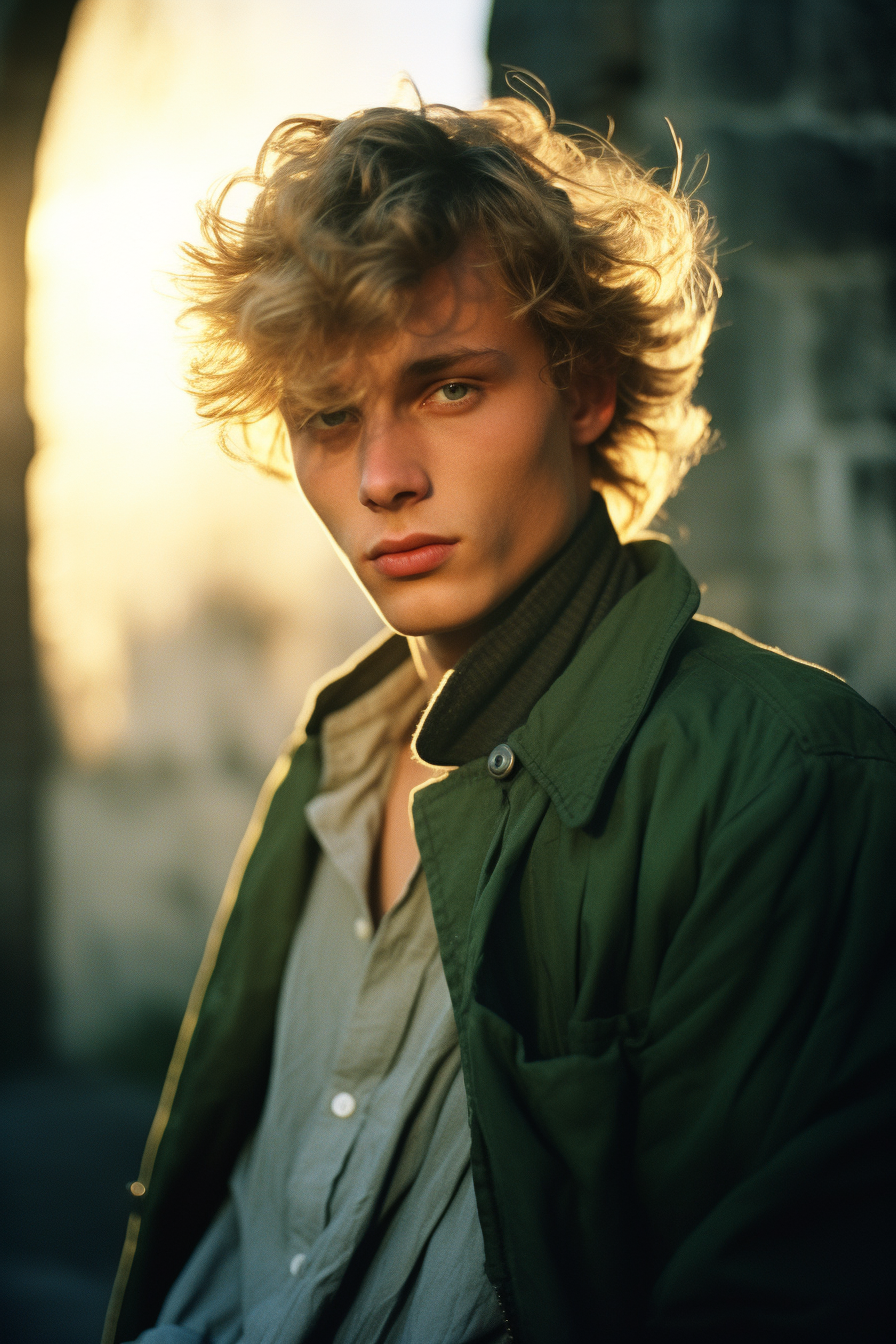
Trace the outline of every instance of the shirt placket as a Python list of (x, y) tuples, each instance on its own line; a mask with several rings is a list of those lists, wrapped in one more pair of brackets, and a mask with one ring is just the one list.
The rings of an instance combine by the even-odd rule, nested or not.
[[(297, 1245), (306, 1250), (324, 1230), (333, 1214), (334, 1191), (357, 1143), (364, 1141), (371, 1102), (401, 1047), (425, 967), (436, 953), (432, 932), (421, 908), (425, 894), (419, 868), (412, 878), (405, 898), (387, 914), (372, 940), (358, 996), (327, 1083), (291, 1173), (288, 1194), (289, 1219)], [(358, 1202), (367, 1197), (367, 1185), (358, 1195)], [(306, 1160), (305, 1153), (314, 1153), (313, 1161)]]

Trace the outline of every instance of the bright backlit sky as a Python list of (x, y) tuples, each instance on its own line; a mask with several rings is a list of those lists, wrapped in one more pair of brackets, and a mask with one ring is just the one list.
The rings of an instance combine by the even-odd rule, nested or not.
[(284, 0), (81, 0), (57, 80), (42, 139), (29, 238), (30, 293), (28, 375), (39, 448), (29, 480), (35, 622), (46, 675), (69, 749), (82, 760), (99, 761), (116, 748), (127, 722), (130, 640), (165, 634), (184, 625), (210, 596), (234, 596), (302, 631), (325, 619), (333, 593), (345, 593), (337, 563), (297, 492), (227, 462), (195, 418), (181, 383), (184, 352), (167, 274), (178, 268), (178, 243), (197, 234), (194, 206), (214, 182), (253, 163), (262, 141), (277, 122), (298, 111), (343, 115), (359, 107), (393, 101), (402, 71), (412, 75), (425, 99), (474, 108), (486, 97), (486, 0)]

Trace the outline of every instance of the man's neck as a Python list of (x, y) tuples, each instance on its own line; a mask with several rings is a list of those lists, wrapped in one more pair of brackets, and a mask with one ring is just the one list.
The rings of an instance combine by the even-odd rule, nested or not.
[(435, 693), (446, 673), (454, 668), (463, 656), (488, 628), (487, 622), (481, 622), (475, 627), (424, 636), (409, 637), (408, 641), (415, 666), (431, 697)]

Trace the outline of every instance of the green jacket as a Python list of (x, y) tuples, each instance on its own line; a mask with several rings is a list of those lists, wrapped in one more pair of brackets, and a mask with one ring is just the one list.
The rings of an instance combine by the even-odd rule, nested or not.
[[(509, 740), (518, 764), (506, 779), (494, 780), (480, 757), (415, 793), (414, 819), (459, 1032), (472, 1135), (473, 1172), (489, 1272), (518, 1344), (633, 1338), (686, 1341), (871, 1339), (884, 1317), (894, 1330), (893, 1232), (896, 996), (893, 953), (896, 856), (896, 737), (883, 719), (838, 679), (696, 617), (697, 588), (668, 545), (650, 540), (634, 544), (643, 579), (616, 605)], [(371, 686), (407, 654), (405, 642), (393, 636), (328, 685), (272, 775), (240, 853), (197, 980), (143, 1166), (105, 1337), (126, 1341), (154, 1322), (162, 1299), (223, 1197), (234, 1160), (259, 1118), (267, 1083), (280, 979), (317, 855), (302, 809), (318, 787), (320, 719)]]

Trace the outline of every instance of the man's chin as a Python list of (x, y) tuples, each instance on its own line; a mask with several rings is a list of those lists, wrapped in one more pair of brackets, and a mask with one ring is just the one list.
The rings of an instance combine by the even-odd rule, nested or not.
[(435, 585), (418, 585), (412, 580), (405, 580), (403, 592), (368, 592), (368, 596), (386, 624), (397, 633), (410, 637), (426, 638), (453, 635), (481, 622), (494, 604), (488, 601), (474, 602), (467, 593), (460, 596), (437, 592)]
[(481, 583), (474, 588), (472, 584), (459, 582), (455, 577), (449, 583), (447, 575), (433, 575), (392, 584), (363, 585), (369, 599), (386, 625), (398, 634), (439, 644), (455, 646), (471, 645), (487, 630), (497, 614), (503, 611), (506, 596), (497, 583)]
[(490, 627), (489, 612), (476, 612), (450, 617), (443, 614), (440, 618), (400, 615), (394, 612), (391, 616), (381, 611), (386, 624), (397, 633), (410, 639), (414, 639), (425, 645), (439, 662), (452, 666)]
[(479, 629), (487, 623), (483, 620), (462, 621), (455, 624), (446, 624), (439, 622), (391, 619), (378, 608), (386, 624), (396, 633), (411, 638), (441, 640), (462, 638), (467, 635), (477, 639)]

